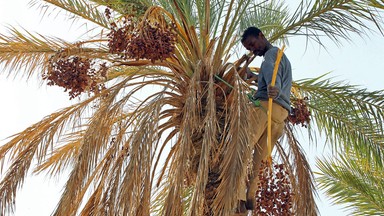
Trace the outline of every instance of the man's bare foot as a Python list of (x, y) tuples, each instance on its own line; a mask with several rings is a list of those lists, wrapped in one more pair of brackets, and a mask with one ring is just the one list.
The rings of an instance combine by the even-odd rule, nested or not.
[(245, 206), (247, 210), (254, 210), (254, 206), (255, 200), (251, 198), (249, 200), (248, 197), (246, 203), (245, 201)]
[(238, 206), (236, 210), (236, 213), (246, 213), (247, 211), (246, 205), (246, 201), (242, 200), (239, 200), (238, 202)]

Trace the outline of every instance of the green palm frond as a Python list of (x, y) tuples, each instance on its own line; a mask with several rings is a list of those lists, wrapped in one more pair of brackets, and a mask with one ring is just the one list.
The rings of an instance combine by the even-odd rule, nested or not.
[(283, 29), (279, 31), (271, 37), (272, 41), (285, 36), (294, 35), (302, 35), (307, 37), (324, 46), (322, 43), (322, 38), (329, 38), (340, 45), (341, 39), (349, 40), (351, 38), (351, 34), (365, 35), (365, 32), (373, 30), (366, 23), (374, 23), (381, 32), (382, 28), (382, 21), (379, 14), (377, 13), (377, 9), (383, 6), (382, 2), (366, 0), (302, 0), (295, 12), (287, 22)]
[(383, 155), (384, 138), (383, 133), (384, 112), (383, 91), (369, 91), (366, 89), (357, 88), (357, 86), (350, 85), (343, 82), (336, 82), (322, 77), (302, 80), (293, 85), (300, 89), (303, 97), (307, 97), (313, 119), (320, 132), (324, 132), (328, 140), (334, 148), (334, 150), (349, 149), (352, 147), (362, 154), (377, 162), (379, 166), (383, 166), (381, 159)]
[(384, 9), (384, 2), (381, 0), (382, 1), (378, 0), (380, 1), (374, 0), (370, 0), (369, 2), (369, 6), (370, 5), (379, 9)]
[[(264, 1), (258, 4), (256, 3), (250, 4), (246, 12), (241, 18), (240, 26), (239, 27), (240, 33), (244, 31), (247, 27), (251, 26), (255, 26), (261, 29), (266, 38), (274, 38), (274, 36), (285, 29), (288, 21), (289, 13), (287, 6), (281, 1)], [(287, 42), (287, 37), (286, 39), (284, 34), (283, 37), (276, 38), (280, 41)], [(275, 42), (272, 39), (271, 42)]]
[(42, 0), (44, 1), (38, 0), (32, 0), (30, 3), (31, 6), (36, 6), (40, 8), (45, 15), (50, 9), (52, 13), (54, 11), (61, 8), (58, 13), (65, 11), (70, 14), (69, 18), (75, 21), (80, 20), (80, 19), (89, 21), (94, 24), (102, 27), (108, 29), (109, 23), (104, 14), (104, 11), (101, 11), (97, 5), (85, 0)]
[(176, 0), (172, 2), (174, 3), (170, 3), (170, 1), (164, 0), (159, 0), (159, 5), (164, 8), (176, 17), (177, 20), (184, 25), (188, 26), (197, 26), (198, 20), (199, 20), (194, 10), (196, 10), (196, 6), (195, 1), (181, 0)]
[(384, 182), (383, 167), (378, 166), (366, 159), (357, 156), (352, 152), (348, 152), (342, 156), (341, 153), (337, 159), (330, 158), (317, 161), (317, 165), (321, 171), (317, 179), (321, 189), (325, 190), (326, 194), (333, 200), (335, 204), (343, 204), (347, 210), (351, 211), (352, 215), (380, 215), (384, 214)]
[[(220, 30), (219, 31), (221, 35), (218, 44), (220, 46), (225, 45), (230, 43), (230, 41), (234, 39), (233, 36), (238, 28), (238, 26), (242, 17), (246, 12), (251, 1), (249, 0), (240, 0), (238, 1), (232, 0), (225, 9), (227, 12), (223, 18), (222, 29)], [(221, 49), (219, 47), (218, 50), (220, 54)]]
[[(233, 5), (236, 1), (225, 2), (216, 0), (212, 1), (200, 0), (196, 1), (180, 0), (175, 1), (171, 4), (167, 0), (162, 0), (158, 2), (166, 11), (170, 12), (175, 19), (183, 27), (186, 34), (189, 38), (184, 38), (192, 43), (190, 46), (191, 48), (196, 47), (195, 51), (201, 51), (202, 54), (198, 54), (200, 59), (208, 49), (208, 47), (214, 45), (218, 46), (217, 49), (221, 51), (219, 55), (223, 55), (223, 51), (228, 49), (230, 37), (226, 38), (223, 42), (224, 36), (228, 35), (232, 35), (231, 32), (235, 31), (236, 23), (233, 19), (231, 23), (227, 23), (231, 16), (239, 17), (240, 9), (244, 9), (246, 4), (248, 4), (249, 0), (242, 0), (242, 5), (237, 8), (232, 8), (233, 11), (227, 13), (226, 19), (224, 16), (227, 5)], [(218, 38), (217, 36), (220, 26), (223, 32), (227, 34), (221, 34)], [(217, 44), (216, 40), (221, 41)], [(226, 28), (230, 25), (230, 29)]]
[(155, 5), (155, 2), (152, 0), (91, 0), (91, 1), (101, 5), (103, 5), (113, 9), (114, 11), (118, 12), (123, 15), (133, 15), (138, 17), (142, 16), (149, 7)]

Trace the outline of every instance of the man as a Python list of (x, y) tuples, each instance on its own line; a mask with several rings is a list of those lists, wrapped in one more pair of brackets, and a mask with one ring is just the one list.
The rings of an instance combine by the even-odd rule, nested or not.
[[(258, 185), (258, 175), (262, 160), (266, 160), (268, 155), (267, 138), (267, 123), (268, 98), (273, 98), (272, 115), (272, 148), (283, 133), (284, 126), (284, 122), (287, 117), (290, 110), (290, 97), (292, 77), (291, 65), (287, 57), (283, 53), (278, 69), (275, 86), (271, 86), (272, 77), (277, 57), (278, 48), (271, 45), (269, 41), (266, 39), (261, 30), (255, 27), (250, 27), (244, 31), (241, 40), (243, 46), (257, 56), (263, 56), (264, 58), (260, 68), (258, 79), (258, 88), (253, 98), (259, 100), (262, 107), (254, 107), (252, 113), (251, 121), (255, 121), (255, 130), (251, 131), (253, 143), (253, 160), (251, 172), (249, 176), (249, 185), (246, 194), (246, 201), (245, 205), (248, 210), (254, 210), (255, 196)], [(245, 194), (240, 195), (240, 200), (244, 200)]]

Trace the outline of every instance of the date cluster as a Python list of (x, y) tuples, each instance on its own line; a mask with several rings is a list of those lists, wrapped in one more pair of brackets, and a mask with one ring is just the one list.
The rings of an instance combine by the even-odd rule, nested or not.
[(176, 26), (174, 22), (168, 21), (168, 22), (163, 19), (139, 19), (133, 16), (127, 16), (123, 17), (116, 22), (111, 17), (111, 13), (108, 8), (105, 13), (110, 22), (111, 27), (108, 36), (108, 45), (110, 53), (119, 55), (122, 59), (135, 59), (133, 60), (146, 59), (151, 60), (151, 62), (162, 61), (170, 57), (174, 52), (177, 39)]

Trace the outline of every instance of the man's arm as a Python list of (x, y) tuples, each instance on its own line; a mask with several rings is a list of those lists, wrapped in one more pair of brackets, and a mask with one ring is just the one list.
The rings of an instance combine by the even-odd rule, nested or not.
[(277, 56), (277, 53), (278, 49), (274, 49), (272, 52), (268, 52), (262, 64), (261, 70), (263, 71), (263, 75), (265, 80), (268, 85), (267, 92), (268, 90), (268, 97), (271, 98), (275, 99), (281, 96), (282, 82), (281, 83), (282, 71), (279, 65), (276, 77), (275, 85), (271, 87), (272, 78)]
[(258, 75), (257, 75), (253, 72), (251, 71), (249, 67), (247, 67), (247, 72), (246, 70), (247, 76), (247, 81), (249, 81), (249, 83), (253, 81), (255, 81), (256, 84), (258, 79)]

